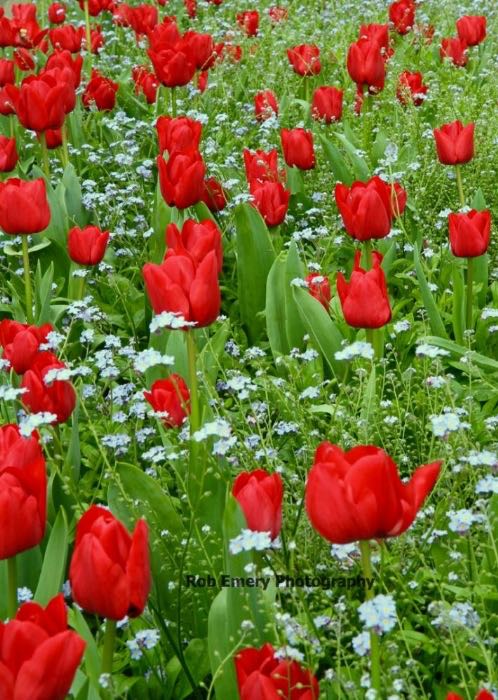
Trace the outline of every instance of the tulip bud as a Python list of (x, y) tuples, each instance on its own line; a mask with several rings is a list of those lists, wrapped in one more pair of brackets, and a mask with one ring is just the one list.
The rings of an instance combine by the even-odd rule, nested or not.
[(234, 483), (232, 492), (241, 507), (247, 522), (249, 529), (262, 532), (270, 531), (272, 540), (276, 538), (281, 529), (282, 515), (283, 481), (278, 473), (270, 475), (265, 470), (259, 469), (252, 472), (243, 472), (239, 474)]
[(75, 262), (81, 265), (92, 266), (99, 264), (102, 260), (105, 254), (110, 233), (106, 231), (102, 232), (97, 226), (87, 226), (82, 229), (78, 227), (72, 228), (68, 234), (68, 249), (69, 257)]
[(360, 267), (361, 251), (356, 251), (352, 275), (348, 283), (341, 272), (337, 274), (337, 289), (345, 320), (350, 326), (358, 328), (379, 328), (387, 324), (391, 318), (391, 311), (384, 272), (381, 267), (382, 255), (376, 252), (373, 253), (373, 268), (367, 271)]

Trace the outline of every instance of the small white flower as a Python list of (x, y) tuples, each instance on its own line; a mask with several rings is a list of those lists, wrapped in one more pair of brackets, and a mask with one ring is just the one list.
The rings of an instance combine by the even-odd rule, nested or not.
[(335, 352), (334, 356), (336, 360), (352, 360), (356, 358), (363, 358), (369, 360), (373, 360), (374, 356), (374, 350), (371, 344), (367, 342), (358, 341), (346, 346), (341, 350)]

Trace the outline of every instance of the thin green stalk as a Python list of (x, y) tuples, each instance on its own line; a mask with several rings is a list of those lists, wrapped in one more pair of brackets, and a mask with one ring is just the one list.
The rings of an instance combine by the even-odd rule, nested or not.
[(48, 180), (50, 180), (50, 165), (48, 149), (45, 131), (41, 135), (41, 142), (42, 158), (44, 174), (45, 174)]
[[(379, 637), (375, 631), (371, 629), (370, 634), (370, 639), (371, 679), (371, 686), (377, 693), (377, 698), (380, 698), (381, 684), (380, 649), (380, 641)], [(373, 579), (371, 560), (371, 552), (370, 543), (367, 539), (360, 541), (361, 560), (364, 577), (369, 579)], [(366, 599), (370, 601), (374, 596), (373, 588), (367, 588), (366, 593)]]
[(174, 88), (173, 86), (171, 89), (171, 115), (174, 119), (176, 117), (177, 113), (176, 91), (176, 90), (175, 86)]
[(79, 279), (76, 297), (78, 301), (79, 300), (83, 300), (84, 296), (86, 281), (86, 276), (81, 276)]
[(367, 270), (371, 269), (372, 265), (372, 242), (370, 238), (364, 242), (364, 261), (365, 269)]
[[(193, 438), (194, 434), (200, 429), (200, 412), (198, 390), (198, 383), (196, 367), (197, 351), (195, 339), (192, 330), (186, 331), (188, 362), (190, 401), (190, 441), (189, 464), (189, 474), (188, 483), (190, 494), (192, 494), (193, 480), (197, 465), (198, 445)], [(197, 503), (197, 498), (192, 499), (194, 505)], [(199, 498), (201, 493), (199, 490)]]
[(466, 301), (466, 327), (468, 330), (472, 329), (473, 321), (473, 313), (472, 315), (473, 308), (472, 304), (473, 300), (473, 258), (469, 257), (467, 260), (467, 278)]
[(465, 198), (461, 173), (461, 168), (458, 164), (456, 167), (456, 175), (460, 204), (462, 207), (465, 206)]
[(89, 71), (89, 75), (91, 74), (92, 64), (91, 39), (90, 15), (89, 10), (89, 0), (84, 0), (85, 25), (86, 31), (86, 47), (88, 59)]
[(24, 277), (25, 294), (26, 318), (28, 324), (33, 324), (34, 320), (33, 315), (33, 309), (31, 279), (30, 272), (29, 253), (27, 235), (22, 235), (22, 251), (23, 255)]
[(61, 154), (63, 167), (66, 168), (70, 161), (69, 157), (68, 144), (67, 126), (64, 121), (62, 128), (62, 150)]
[(102, 655), (102, 674), (112, 674), (112, 669), (114, 652), (116, 637), (116, 620), (107, 619), (106, 622)]
[(8, 605), (7, 610), (9, 618), (13, 619), (16, 614), (18, 605), (17, 594), (17, 575), (16, 558), (12, 557), (7, 560), (8, 591)]

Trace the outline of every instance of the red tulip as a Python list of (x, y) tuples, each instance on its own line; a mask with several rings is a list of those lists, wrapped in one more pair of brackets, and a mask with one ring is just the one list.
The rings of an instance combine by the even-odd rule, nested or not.
[(21, 386), (27, 390), (21, 397), (22, 402), (32, 413), (47, 412), (55, 415), (54, 424), (65, 422), (71, 416), (76, 404), (76, 393), (70, 381), (56, 379), (50, 382), (46, 381), (47, 374), (53, 370), (60, 370), (65, 368), (64, 363), (60, 361), (50, 352), (39, 352), (30, 367), (24, 374)]
[[(29, 438), (22, 437), (17, 425), (7, 424), (0, 427), (0, 560), (7, 559), (38, 545), (44, 537), (46, 522), (47, 482), (45, 462), (42, 451), (35, 433)], [(0, 624), (0, 645), (1, 643), (1, 622)]]
[(156, 123), (156, 127), (159, 144), (159, 150), (161, 154), (166, 150), (171, 155), (175, 152), (181, 152), (188, 151), (192, 149), (198, 150), (202, 133), (202, 124), (198, 121), (185, 117), (179, 117), (175, 118), (166, 116), (160, 116)]
[(205, 180), (202, 200), (212, 212), (217, 212), (223, 210), (228, 203), (227, 196), (221, 184), (216, 178), (210, 177)]
[(184, 0), (184, 4), (187, 12), (187, 14), (191, 19), (195, 19), (197, 15), (197, 0)]
[(129, 26), (134, 30), (137, 40), (142, 36), (146, 35), (152, 29), (158, 24), (158, 13), (157, 8), (150, 5), (143, 4), (136, 7), (130, 8), (129, 19)]
[(278, 170), (278, 153), (275, 148), (268, 152), (257, 150), (252, 152), (245, 148), (243, 154), (247, 181), (251, 184), (257, 182), (257, 183), (272, 182), (277, 182), (281, 179)]
[(329, 279), (327, 277), (317, 273), (311, 273), (304, 279), (311, 295), (320, 302), (327, 312), (329, 311), (331, 296), (331, 291)]
[(14, 620), (0, 624), (0, 685), (1, 697), (7, 700), (27, 699), (32, 700), (64, 700), (69, 692), (85, 649), (85, 642), (74, 632), (67, 629), (67, 613), (62, 593), (49, 602), (46, 609), (33, 602), (24, 603), (19, 609)]
[(491, 215), (488, 210), (480, 211), (473, 210), (467, 213), (450, 213), (448, 218), (450, 243), (452, 252), (456, 257), (476, 257), (482, 255), (487, 251), (490, 239), (491, 221)]
[(81, 518), (77, 524), (75, 547), (70, 566), (69, 577), (73, 598), (86, 612), (96, 614), (114, 620), (120, 620), (126, 616), (133, 618), (142, 614), (146, 604), (151, 585), (148, 538), (148, 526), (142, 518), (137, 522), (133, 535), (130, 535), (122, 523), (108, 510), (103, 507), (92, 505)]
[(441, 59), (449, 58), (454, 65), (461, 67), (467, 65), (468, 59), (467, 44), (459, 38), (456, 38), (443, 38), (441, 44), (440, 53)]
[(367, 271), (360, 267), (361, 250), (355, 253), (353, 270), (348, 283), (341, 272), (337, 274), (337, 289), (345, 320), (350, 326), (358, 328), (379, 328), (387, 324), (391, 319), (391, 311), (384, 272), (381, 267), (382, 255), (377, 252), (373, 252), (373, 267)]
[(474, 123), (470, 123), (465, 126), (459, 120), (444, 125), (434, 130), (434, 134), (438, 158), (442, 164), (451, 165), (463, 164), (468, 162), (474, 157)]
[(83, 27), (75, 28), (73, 25), (67, 24), (60, 27), (53, 28), (49, 32), (50, 41), (54, 49), (63, 50), (67, 50), (71, 53), (79, 53), (81, 50), (85, 32)]
[(47, 228), (50, 222), (51, 214), (47, 198), (45, 181), (41, 178), (31, 181), (26, 181), (15, 178), (11, 178), (0, 184), (0, 227), (5, 233), (16, 235), (37, 233)]
[(170, 88), (186, 85), (192, 80), (196, 70), (196, 65), (191, 51), (187, 43), (178, 42), (174, 47), (166, 48), (158, 52), (149, 49), (148, 54), (154, 68), (157, 77), (162, 84)]
[(204, 71), (212, 67), (214, 63), (216, 56), (213, 37), (209, 34), (205, 33), (204, 34), (193, 31), (188, 31), (183, 35), (183, 40), (189, 48), (189, 52), (194, 62), (197, 69)]
[(311, 111), (312, 117), (318, 120), (322, 120), (328, 124), (341, 119), (343, 106), (343, 91), (334, 87), (323, 86), (316, 89), (313, 94)]
[(256, 36), (258, 31), (259, 21), (259, 15), (258, 11), (254, 10), (255, 11), (249, 11), (239, 12), (237, 15), (237, 22), (244, 30), (249, 37)]
[(273, 227), (279, 226), (284, 220), (288, 209), (290, 198), (290, 191), (285, 188), (281, 182), (273, 182), (269, 181), (263, 182), (254, 181), (250, 183), (250, 190), (254, 204), (268, 226)]
[(277, 99), (275, 93), (270, 90), (264, 90), (256, 94), (254, 98), (255, 112), (256, 119), (260, 121), (264, 121), (274, 115), (278, 115), (279, 109)]
[(76, 89), (80, 85), (83, 60), (81, 55), (76, 56), (73, 58), (71, 53), (65, 50), (63, 51), (54, 51), (48, 58), (45, 68), (48, 71), (56, 68), (63, 69), (69, 69), (73, 75), (73, 84)]
[(389, 10), (389, 19), (393, 24), (395, 29), (398, 33), (403, 35), (409, 32), (413, 28), (415, 20), (415, 12), (416, 8), (414, 0), (399, 0), (391, 4)]
[[(475, 700), (495, 700), (495, 696), (490, 692), (484, 689), (480, 690), (476, 696)], [(465, 700), (458, 693), (451, 692), (446, 695), (446, 700)]]
[(221, 233), (216, 223), (209, 219), (199, 222), (192, 219), (188, 219), (184, 222), (181, 233), (176, 224), (172, 223), (167, 226), (166, 233), (166, 240), (167, 244), (166, 259), (172, 255), (185, 255), (191, 259), (194, 265), (198, 266), (210, 252), (214, 251), (216, 256), (218, 275), (221, 271), (223, 259), (222, 242), (222, 238)]
[[(335, 185), (335, 199), (347, 232), (354, 238), (361, 241), (365, 241), (374, 238), (378, 239), (387, 236), (390, 231), (393, 214), (392, 187), (376, 176), (365, 183), (357, 181), (350, 188), (341, 183)], [(403, 197), (399, 203), (403, 205)]]
[(75, 262), (81, 265), (92, 266), (99, 264), (102, 260), (105, 254), (110, 233), (108, 231), (102, 232), (97, 226), (87, 226), (83, 228), (75, 227), (70, 230), (68, 234), (68, 249), (69, 257)]
[[(103, 10), (112, 11), (113, 7), (113, 0), (88, 0), (89, 10), (89, 14), (92, 16), (98, 16)], [(84, 10), (84, 0), (79, 0), (80, 9)]]
[(321, 68), (320, 59), (320, 51), (317, 45), (302, 44), (287, 50), (288, 59), (294, 70), (298, 74), (302, 76), (311, 76), (320, 73)]
[(283, 483), (279, 473), (269, 474), (264, 470), (258, 469), (251, 472), (243, 472), (238, 475), (234, 483), (232, 491), (244, 514), (249, 529), (262, 532), (270, 532), (272, 540), (276, 538), (281, 530), (282, 516)]
[(14, 169), (18, 161), (18, 157), (15, 138), (10, 138), (0, 135), (0, 172), (9, 172)]
[(187, 208), (202, 200), (204, 189), (205, 166), (201, 154), (196, 150), (191, 150), (184, 152), (174, 152), (167, 161), (161, 156), (157, 157), (161, 193), (167, 204), (182, 209)]
[(190, 395), (189, 390), (183, 378), (176, 374), (172, 374), (168, 379), (162, 379), (158, 380), (153, 383), (150, 391), (144, 391), (144, 397), (156, 412), (160, 412), (166, 414), (161, 418), (166, 427), (180, 427), (183, 423), (185, 419), (190, 413)]
[(369, 91), (373, 93), (383, 89), (385, 80), (385, 63), (381, 52), (381, 48), (377, 41), (373, 41), (366, 38), (360, 38), (358, 41), (351, 44), (348, 52), (347, 61), (347, 69), (351, 78), (357, 85), (359, 90), (362, 90), (364, 86), (367, 86)]
[(0, 345), (3, 349), (3, 359), (7, 360), (14, 371), (19, 375), (24, 374), (31, 366), (39, 351), (40, 345), (46, 343), (48, 334), (54, 330), (51, 324), (45, 324), (39, 327), (27, 324), (23, 324), (9, 319), (0, 320)]
[(403, 483), (400, 478), (395, 463), (382, 449), (372, 446), (359, 446), (346, 452), (328, 442), (324, 442), (317, 449), (313, 465), (308, 475), (305, 494), (306, 511), (313, 527), (327, 540), (336, 544), (344, 544), (356, 541), (391, 537), (400, 535), (409, 528), (439, 476), (441, 462), (436, 462), (417, 468), (409, 482)]
[(268, 14), (270, 18), (273, 23), (277, 23), (284, 20), (288, 19), (288, 11), (285, 7), (273, 6), (269, 8)]
[(255, 672), (259, 672), (268, 676), (278, 664), (278, 660), (274, 655), (275, 651), (271, 644), (266, 643), (259, 649), (251, 647), (246, 648), (239, 652), (235, 657), (235, 665), (239, 689), (242, 689), (249, 677)]
[(383, 51), (384, 55), (387, 55), (389, 50), (389, 29), (387, 24), (370, 24), (366, 25), (361, 25), (358, 39), (366, 38), (372, 41), (377, 42)]
[(24, 79), (20, 88), (10, 85), (5, 88), (12, 101), (20, 123), (27, 129), (42, 133), (48, 129), (56, 129), (62, 127), (65, 117), (65, 103), (67, 92), (66, 84), (58, 80), (52, 75), (46, 73), (39, 76), (30, 76)]
[(144, 66), (137, 66), (132, 69), (132, 77), (135, 84), (135, 92), (137, 95), (141, 92), (143, 93), (148, 104), (154, 104), (156, 100), (159, 83), (154, 73), (149, 72)]
[(312, 132), (301, 128), (293, 129), (281, 129), (281, 139), (285, 162), (290, 167), (296, 166), (300, 169), (305, 170), (313, 169), (315, 166), (315, 158)]
[(116, 94), (119, 88), (119, 84), (103, 76), (95, 69), (93, 69), (91, 79), (86, 88), (82, 98), (83, 105), (88, 109), (94, 106), (97, 109), (103, 111), (109, 111), (114, 108), (116, 100)]
[(486, 16), (464, 16), (456, 21), (457, 32), (460, 40), (469, 46), (474, 46), (480, 44), (486, 37)]
[(8, 93), (7, 86), (2, 87), (4, 88), (0, 88), (0, 114), (7, 116), (15, 114), (15, 110), (14, 105), (11, 98)]
[(15, 84), (15, 65), (13, 61), (8, 59), (2, 58), (0, 61), (0, 88), (8, 84)]
[(21, 71), (26, 72), (30, 72), (34, 70), (35, 66), (35, 62), (34, 57), (30, 50), (26, 48), (21, 48), (14, 49), (13, 56), (14, 62), (16, 67)]
[(0, 19), (0, 47), (8, 47), (14, 45), (15, 37), (15, 28), (7, 17), (2, 16)]
[(49, 22), (56, 24), (60, 24), (64, 22), (66, 18), (66, 9), (65, 5), (59, 2), (52, 2), (48, 9), (48, 14)]
[[(148, 34), (149, 46), (151, 50), (157, 53), (165, 49), (173, 48), (181, 39), (181, 35), (174, 17), (165, 16), (162, 23), (156, 25)], [(121, 9), (126, 6), (120, 5)]]
[[(45, 131), (43, 135), (47, 148), (50, 150), (58, 148), (62, 145), (62, 129), (50, 129)], [(41, 141), (41, 134), (38, 135), (38, 140)]]
[(423, 78), (421, 72), (415, 72), (403, 71), (400, 75), (398, 82), (396, 95), (401, 104), (406, 105), (411, 103), (415, 106), (419, 106), (423, 103), (428, 90), (428, 86), (423, 84)]
[(146, 289), (152, 308), (156, 314), (166, 311), (172, 313), (179, 314), (188, 322), (193, 322), (199, 327), (207, 326), (214, 322), (220, 313), (221, 297), (218, 280), (218, 265), (215, 250), (205, 256), (201, 263), (196, 267), (189, 257), (182, 255), (170, 255), (159, 265), (148, 263), (143, 267), (143, 273)]
[(202, 94), (207, 89), (209, 76), (209, 71), (205, 70), (206, 71), (201, 71), (198, 73), (197, 80), (197, 88)]
[[(105, 43), (105, 39), (103, 34), (101, 30), (101, 26), (100, 25), (95, 28), (91, 30), (90, 40), (91, 46), (91, 52), (94, 54), (98, 54), (99, 50), (103, 47)], [(85, 47), (86, 45), (86, 39), (85, 41)]]

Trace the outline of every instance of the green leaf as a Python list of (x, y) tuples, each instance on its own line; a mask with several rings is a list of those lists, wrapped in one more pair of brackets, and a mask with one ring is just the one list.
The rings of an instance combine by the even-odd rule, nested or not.
[(271, 268), (267, 279), (266, 300), (266, 328), (271, 350), (274, 357), (288, 354), (290, 350), (286, 329), (286, 319), (285, 296), (284, 290), (286, 275), (286, 253), (282, 252), (275, 260)]
[[(476, 352), (470, 351), (465, 347), (454, 342), (448, 339), (432, 336), (427, 336), (420, 341), (442, 348), (459, 358), (466, 356), (470, 364), (474, 364), (485, 369), (493, 371), (498, 371), (498, 361), (492, 359), (486, 356)], [(462, 362), (462, 368), (466, 367)], [(466, 371), (470, 371), (468, 367)]]
[(350, 171), (339, 149), (329, 140), (322, 135), (319, 136), (325, 155), (332, 169), (333, 174), (337, 181), (349, 186), (351, 185), (354, 180), (354, 176)]
[(424, 274), (417, 247), (415, 245), (414, 252), (414, 265), (423, 303), (427, 311), (432, 332), (443, 338), (448, 337), (439, 312), (438, 308), (431, 292)]
[(36, 305), (36, 317), (38, 325), (44, 324), (50, 322), (50, 304), (52, 296), (52, 287), (54, 275), (54, 266), (52, 261), (42, 278), (40, 261), (38, 261), (36, 271), (35, 299)]
[(52, 529), (43, 560), (43, 564), (34, 598), (40, 605), (46, 605), (61, 589), (65, 574), (68, 543), (68, 529), (64, 509), (61, 508)]
[(370, 176), (370, 169), (367, 163), (363, 157), (359, 155), (358, 150), (343, 134), (336, 134), (336, 136), (345, 148), (352, 165), (354, 175), (357, 180), (367, 181)]
[(85, 227), (88, 223), (89, 217), (82, 204), (82, 193), (80, 183), (74, 167), (70, 162), (66, 167), (62, 178), (62, 182), (64, 186), (64, 197), (65, 205), (68, 217), (72, 226)]
[(465, 289), (464, 285), (463, 272), (458, 262), (454, 260), (452, 264), (453, 290), (453, 314), (452, 318), (454, 335), (457, 343), (463, 344), (463, 334), (465, 327)]
[(209, 338), (199, 354), (198, 365), (202, 370), (205, 377), (209, 380), (210, 384), (214, 384), (219, 371), (222, 366), (225, 344), (228, 337), (230, 328), (228, 319), (220, 327), (213, 336)]
[(82, 613), (76, 608), (70, 608), (68, 612), (68, 618), (70, 626), (81, 636), (86, 643), (84, 658), (86, 672), (93, 685), (98, 689), (99, 687), (99, 679), (101, 671), (101, 658), (94, 638)]
[[(184, 652), (185, 661), (194, 681), (197, 685), (206, 677), (209, 672), (209, 658), (206, 640), (200, 639), (192, 639), (188, 645)], [(192, 687), (183, 669), (182, 669), (179, 675), (174, 690), (173, 698), (176, 700), (182, 700), (192, 694)]]
[(213, 601), (208, 615), (208, 642), (209, 658), (215, 691), (217, 699), (238, 698), (238, 688), (233, 657), (238, 648), (230, 637), (231, 628), (227, 614), (228, 600), (228, 588), (223, 588)]

